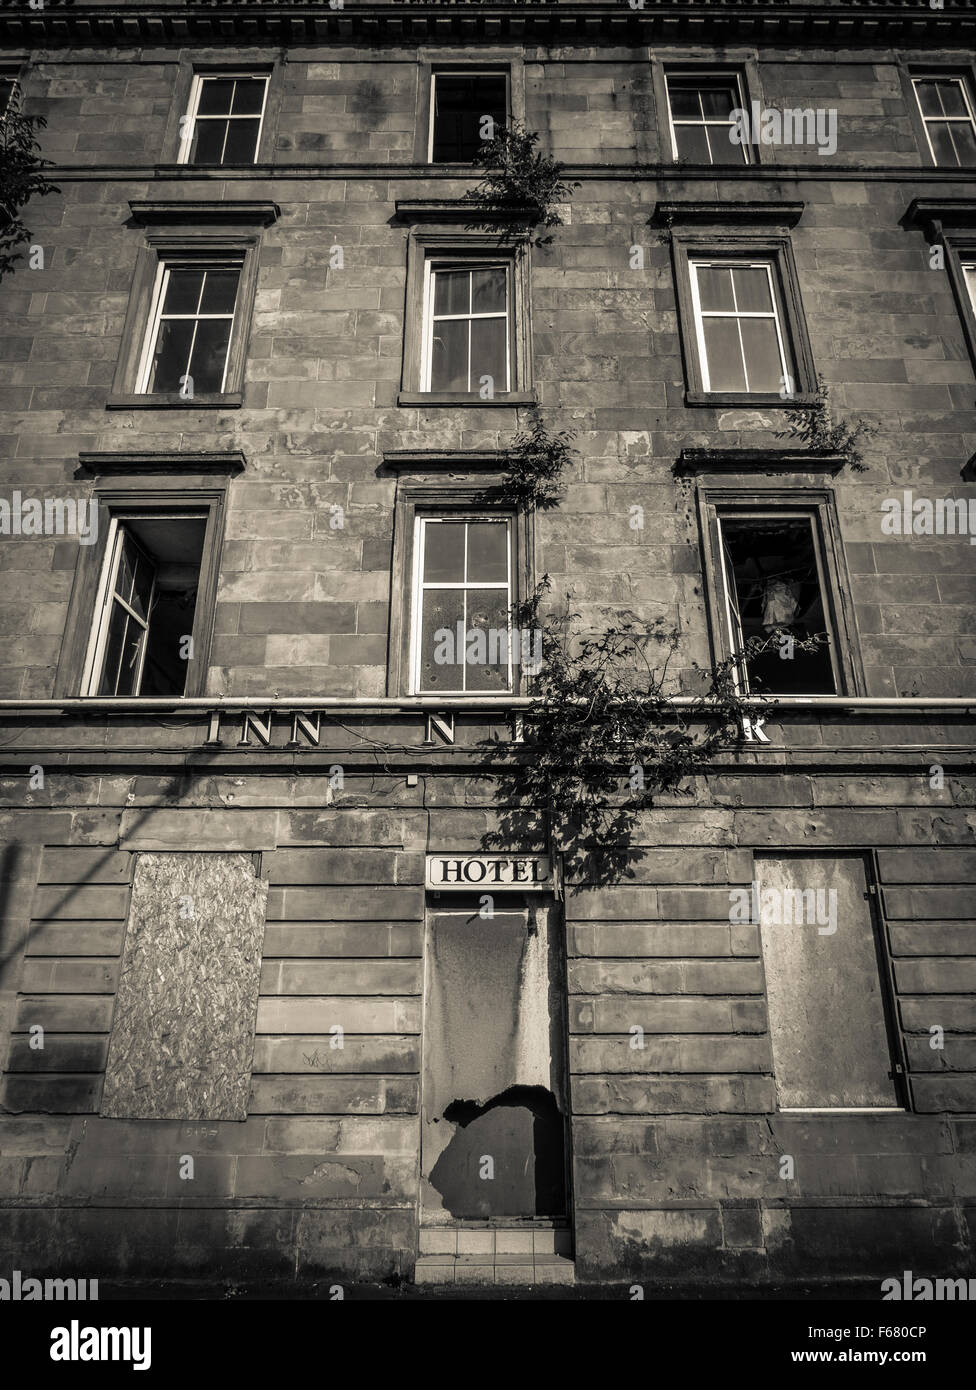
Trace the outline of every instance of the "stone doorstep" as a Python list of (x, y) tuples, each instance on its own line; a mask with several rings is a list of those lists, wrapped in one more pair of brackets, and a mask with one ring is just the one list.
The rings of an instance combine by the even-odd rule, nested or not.
[(416, 1263), (414, 1282), (418, 1284), (468, 1284), (522, 1286), (537, 1284), (573, 1284), (575, 1280), (573, 1261), (563, 1256), (550, 1254), (535, 1258), (530, 1262), (523, 1257), (501, 1255), (496, 1257), (428, 1255), (421, 1256)]
[(508, 1229), (466, 1230), (461, 1228), (427, 1227), (420, 1230), (419, 1252), (421, 1256), (434, 1255), (522, 1255), (529, 1263), (531, 1258), (546, 1255), (572, 1256), (572, 1233), (567, 1229)]

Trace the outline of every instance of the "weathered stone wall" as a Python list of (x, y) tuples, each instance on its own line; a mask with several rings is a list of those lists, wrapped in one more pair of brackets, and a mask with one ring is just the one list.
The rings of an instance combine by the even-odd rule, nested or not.
[[(420, 1113), (424, 851), (475, 852), (497, 815), (481, 782), (428, 775), (427, 788), (405, 789), (401, 776), (353, 775), (325, 808), (320, 774), (245, 775), (238, 771), (195, 778), (57, 776), (44, 799), (51, 809), (24, 806), (23, 781), (7, 781), (7, 831), (25, 875), (3, 938), (12, 1032), (0, 1120), (3, 1246), (28, 1267), (157, 1274), (161, 1271), (382, 1276), (410, 1270), (416, 1249)], [(743, 770), (703, 782), (691, 803), (680, 797), (643, 816), (632, 881), (566, 894), (576, 1265), (584, 1278), (885, 1275), (906, 1267), (963, 1270), (972, 1266), (976, 1089), (971, 948), (975, 786), (951, 771), (935, 808), (925, 778), (879, 770), (872, 776)], [(251, 1090), (246, 1123), (107, 1120), (98, 1111), (132, 853), (167, 845), (260, 850), (270, 889)], [(776, 1112), (758, 929), (729, 921), (730, 889), (750, 884), (758, 849), (846, 849), (876, 850), (914, 1109), (903, 1114), (804, 1116)], [(43, 854), (38, 887), (29, 882), (35, 842), (75, 846)], [(34, 1020), (46, 1024), (45, 1052), (30, 1052), (26, 1032)], [(32, 918), (27, 949), (16, 931), (17, 910)], [(946, 1028), (944, 1051), (930, 1048), (932, 1024)], [(185, 1154), (196, 1158), (192, 1184), (178, 1175)], [(630, 1048), (632, 1025), (645, 1028), (644, 1050)], [(782, 1156), (794, 1157), (795, 1178), (780, 1177)], [(334, 1024), (345, 1028), (344, 1049), (332, 1048)]]
[[(26, 87), (28, 109), (48, 116), (44, 150), (61, 165), (61, 191), (30, 209), (35, 239), (46, 251), (43, 271), (21, 267), (0, 289), (5, 321), (0, 427), (5, 495), (84, 495), (74, 476), (79, 450), (243, 449), (248, 468), (231, 486), (208, 690), (215, 693), (374, 695), (385, 691), (394, 478), (379, 468), (383, 450), (504, 446), (520, 423), (515, 408), (399, 408), (407, 228), (391, 222), (396, 198), (458, 196), (469, 183), (411, 164), (399, 137), (415, 119), (417, 54), (384, 49), (366, 64), (355, 54), (287, 52), (276, 158), (280, 175), (155, 173), (177, 78), (177, 51), (35, 55)], [(633, 162), (661, 159), (649, 64), (629, 50), (557, 53), (525, 49), (526, 118), (561, 157), (588, 163), (553, 246), (532, 252), (531, 284), (534, 373), (541, 402), (579, 432), (580, 464), (563, 508), (538, 520), (536, 564), (590, 613), (601, 603), (681, 623), (683, 662), (708, 661), (699, 534), (692, 489), (678, 489), (670, 468), (682, 448), (718, 444), (776, 447), (783, 412), (686, 406), (670, 253), (648, 221), (658, 199), (802, 200), (806, 208), (792, 236), (814, 357), (840, 414), (879, 423), (866, 474), (843, 473), (835, 484), (839, 520), (852, 582), (868, 694), (967, 694), (975, 655), (971, 628), (976, 552), (965, 537), (891, 537), (881, 534), (881, 501), (909, 487), (926, 496), (966, 496), (959, 474), (976, 447), (973, 371), (947, 273), (931, 268), (924, 234), (900, 224), (914, 196), (967, 196), (969, 181), (922, 163), (891, 52), (810, 61), (802, 51), (759, 50), (758, 70), (768, 99), (838, 108), (838, 154), (824, 159), (811, 147), (763, 147), (763, 166), (703, 181), (656, 168), (634, 180)], [(106, 410), (142, 229), (129, 224), (128, 199), (147, 198), (275, 198), (282, 218), (264, 233), (256, 306), (248, 346), (243, 409)], [(52, 691), (78, 546), (71, 538), (5, 538), (0, 561), (11, 572), (2, 597), (5, 695), (46, 696)], [(344, 268), (329, 269), (331, 245), (343, 246)], [(629, 268), (633, 245), (645, 249), (645, 269)], [(344, 529), (332, 527), (331, 504), (344, 507)], [(633, 506), (644, 507), (644, 529), (630, 528)], [(791, 173), (771, 179), (772, 167), (788, 159)], [(656, 62), (687, 54), (660, 48)]]
[[(422, 749), (419, 723), (332, 730), (330, 750), (248, 766), (197, 753), (203, 736), (174, 718), (142, 726), (40, 719), (6, 726), (0, 955), (0, 1050), (10, 1036), (0, 1118), (0, 1260), (28, 1271), (386, 1276), (410, 1270), (416, 1252), (424, 850), (475, 851), (496, 820), (486, 788), (463, 775), (465, 753)], [(635, 879), (567, 898), (577, 1266), (584, 1277), (891, 1274), (905, 1267), (972, 1270), (976, 1245), (972, 859), (971, 723), (787, 723), (756, 762), (724, 769), (643, 819)], [(44, 269), (21, 268), (0, 286), (2, 494), (83, 495), (74, 475), (79, 450), (243, 450), (247, 470), (230, 484), (209, 693), (371, 695), (385, 692), (394, 480), (378, 470), (384, 450), (500, 447), (520, 423), (514, 408), (399, 408), (407, 231), (391, 221), (396, 198), (458, 196), (469, 183), (412, 164), (419, 77), (414, 48), (287, 50), (274, 175), (161, 170), (180, 57), (176, 49), (39, 50), (31, 55), (27, 108), (49, 117), (44, 143), (62, 190), (29, 210)], [(658, 199), (799, 199), (806, 207), (792, 237), (815, 360), (841, 412), (878, 423), (865, 474), (843, 473), (834, 485), (869, 694), (971, 695), (976, 551), (964, 537), (885, 538), (879, 503), (902, 489), (968, 496), (959, 473), (976, 448), (973, 370), (947, 275), (931, 268), (923, 234), (900, 223), (915, 196), (969, 197), (969, 179), (925, 166), (890, 49), (827, 54), (770, 45), (755, 54), (766, 102), (838, 107), (838, 154), (770, 149), (760, 169), (696, 180), (664, 167), (651, 64), (690, 50), (566, 47), (524, 47), (526, 121), (558, 157), (589, 166), (551, 248), (532, 251), (534, 375), (541, 402), (579, 432), (580, 463), (561, 510), (538, 518), (536, 564), (590, 616), (603, 605), (681, 624), (683, 663), (709, 661), (695, 497), (670, 472), (682, 447), (776, 444), (783, 413), (686, 406), (670, 253), (648, 221)], [(258, 853), (270, 887), (248, 1119), (242, 1123), (110, 1120), (98, 1114), (134, 853), (170, 850)], [(729, 923), (729, 889), (750, 883), (754, 851), (876, 849), (915, 1109), (905, 1115), (804, 1117), (776, 1113), (757, 928)], [(129, 224), (129, 199), (274, 198), (282, 218), (265, 233), (242, 410), (106, 410), (142, 230)], [(78, 548), (71, 538), (1, 538), (2, 694), (25, 698), (52, 694)], [(347, 763), (346, 791), (326, 786), (330, 762)], [(646, 1027), (646, 1051), (625, 1051), (631, 1023)], [(31, 1021), (46, 1026), (45, 1053), (28, 1048)], [(933, 1022), (948, 1030), (944, 1053), (927, 1046)], [(44, 764), (45, 788), (29, 791), (27, 767)], [(968, 62), (969, 53), (926, 51), (931, 62)], [(797, 1160), (791, 1185), (778, 1176), (782, 1154)], [(193, 1184), (178, 1176), (185, 1153), (196, 1156)], [(933, 790), (927, 770), (946, 765), (945, 789)], [(331, 1024), (347, 1029), (344, 1050), (331, 1049)], [(331, 244), (343, 245), (344, 269), (329, 269)], [(645, 269), (629, 268), (631, 246), (644, 247)], [(344, 529), (330, 527), (330, 504), (344, 507)]]

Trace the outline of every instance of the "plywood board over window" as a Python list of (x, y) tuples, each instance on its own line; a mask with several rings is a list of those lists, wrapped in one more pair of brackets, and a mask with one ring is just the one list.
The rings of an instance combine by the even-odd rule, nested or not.
[(136, 863), (102, 1103), (102, 1115), (119, 1118), (245, 1120), (247, 1113), (268, 886), (257, 876), (251, 855), (208, 853), (144, 853)]

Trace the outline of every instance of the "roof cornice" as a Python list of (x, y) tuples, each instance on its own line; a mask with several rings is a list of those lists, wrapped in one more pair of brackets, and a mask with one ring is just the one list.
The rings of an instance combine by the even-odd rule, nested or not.
[(914, 0), (870, 0), (856, 7), (843, 0), (642, 0), (641, 7), (584, 0), (392, 0), (382, 3), (357, 0), (215, 0), (47, 0), (42, 9), (32, 9), (22, 0), (0, 0), (0, 41), (17, 47), (92, 47), (244, 43), (297, 45), (318, 43), (507, 42), (609, 43), (618, 46), (702, 41), (860, 46), (887, 44), (957, 48), (971, 43), (976, 32), (976, 0), (943, 0), (943, 9), (933, 9)]

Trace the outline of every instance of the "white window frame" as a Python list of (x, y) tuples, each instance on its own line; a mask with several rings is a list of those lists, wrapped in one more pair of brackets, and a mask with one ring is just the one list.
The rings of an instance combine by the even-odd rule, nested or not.
[[(479, 257), (468, 260), (445, 256), (426, 256), (424, 264), (423, 310), (420, 391), (429, 392), (433, 389), (431, 385), (434, 327), (435, 323), (444, 320), (465, 320), (469, 323), (468, 344), (468, 378), (470, 383), (471, 371), (471, 354), (470, 323), (476, 319), (502, 318), (499, 312), (447, 315), (434, 315), (434, 279), (438, 270), (465, 270), (469, 271), (498, 266), (504, 268), (506, 279), (504, 319), (506, 323), (506, 384), (502, 387), (495, 385), (495, 395), (511, 393), (513, 387), (514, 267), (512, 257)], [(467, 394), (476, 394), (480, 387), (469, 385)]]
[[(162, 510), (128, 512), (111, 517), (86, 654), (81, 690), (82, 696), (96, 696), (101, 681), (108, 634), (114, 601), (118, 601), (144, 628), (139, 667), (132, 695), (119, 698), (137, 698), (141, 689), (151, 624), (152, 602), (155, 592), (155, 576), (145, 622), (134, 613), (126, 602), (115, 595), (115, 586), (128, 522), (142, 520), (161, 521), (208, 520), (209, 512), (189, 509), (171, 512)], [(140, 550), (145, 549), (134, 535), (133, 540)]]
[(439, 77), (494, 78), (504, 77), (505, 83), (506, 122), (510, 121), (512, 108), (511, 71), (477, 67), (468, 68), (458, 67), (456, 68), (436, 68), (431, 72), (428, 123), (428, 137), (427, 162), (434, 164), (436, 83)]
[[(831, 613), (830, 592), (827, 586), (822, 553), (822, 541), (818, 519), (812, 512), (786, 513), (779, 509), (760, 509), (756, 508), (725, 513), (717, 508), (715, 515), (725, 614), (730, 654), (741, 652), (745, 641), (742, 629), (737, 596), (732, 589), (733, 578), (724, 533), (724, 521), (728, 519), (738, 521), (788, 521), (805, 520), (811, 528), (811, 536), (832, 672), (836, 694), (844, 690), (843, 673), (839, 666), (837, 648), (838, 639)], [(750, 691), (747, 665), (738, 659), (735, 664), (735, 685), (739, 695), (748, 695)]]
[[(679, 158), (675, 124), (706, 127), (724, 124), (716, 121), (680, 119), (676, 121), (673, 115), (670, 84), (671, 80), (700, 82), (704, 85), (734, 82), (738, 96), (739, 110), (748, 111), (741, 74), (734, 70), (717, 71), (711, 70), (666, 70), (664, 74), (672, 157), (676, 162)], [(751, 146), (747, 141), (740, 146), (744, 153), (744, 164), (751, 164), (754, 158)], [(728, 130), (733, 129), (733, 123), (728, 122)], [(715, 160), (710, 160), (711, 167), (715, 167)]]
[[(772, 319), (775, 325), (781, 366), (781, 380), (793, 381), (795, 376), (786, 352), (783, 334), (782, 313), (779, 299), (775, 263), (770, 259), (754, 259), (714, 257), (697, 257), (692, 255), (689, 259), (691, 293), (703, 392), (712, 391), (704, 330), (704, 318), (732, 318), (738, 323), (743, 319)], [(724, 268), (765, 269), (768, 279), (772, 311), (701, 310), (698, 277), (698, 267), (711, 268)], [(752, 391), (749, 385), (749, 367), (740, 331), (738, 335), (746, 383), (745, 394), (767, 395), (768, 391)], [(735, 292), (733, 279), (732, 283), (733, 297)]]
[[(509, 642), (508, 687), (505, 691), (440, 690), (425, 692), (421, 685), (421, 641), (424, 611), (424, 595), (429, 590), (461, 590), (466, 594), (468, 590), (498, 589), (507, 591), (508, 601), (505, 611), (510, 612), (515, 599), (513, 592), (514, 574), (515, 517), (509, 514), (469, 511), (465, 510), (431, 515), (418, 512), (415, 517), (411, 603), (410, 670), (410, 694), (434, 694), (490, 696), (494, 694), (511, 694), (514, 690), (512, 651), (513, 644)], [(507, 529), (507, 578), (504, 583), (496, 582), (459, 581), (427, 583), (423, 581), (425, 547), (428, 539), (427, 528), (431, 525), (455, 522), (504, 524)], [(465, 596), (463, 627), (467, 635), (467, 600)], [(467, 552), (468, 538), (465, 531), (465, 574), (467, 574)], [(466, 680), (466, 662), (462, 667)]]
[[(258, 117), (258, 131), (253, 162), (258, 162), (265, 115), (267, 108), (270, 79), (267, 73), (241, 70), (237, 71), (221, 71), (194, 73), (186, 115), (183, 124), (183, 132), (177, 157), (177, 164), (189, 164), (196, 121), (223, 120), (230, 122), (236, 120), (254, 120), (256, 115), (238, 116), (232, 115), (198, 116), (199, 101), (204, 82), (211, 80), (245, 79), (264, 82), (264, 89), (260, 113)], [(222, 157), (226, 147), (226, 134), (222, 152)], [(206, 167), (223, 167), (222, 158), (220, 166)]]
[[(197, 321), (214, 319), (230, 319), (231, 323), (219, 392), (223, 392), (226, 386), (227, 372), (237, 316), (241, 281), (245, 258), (232, 256), (209, 258), (174, 255), (160, 257), (152, 293), (147, 328), (137, 374), (135, 394), (156, 394), (149, 391), (148, 384), (157, 341), (163, 319), (184, 319)], [(237, 270), (238, 282), (234, 309), (231, 313), (211, 314), (162, 314), (172, 269), (223, 270)], [(191, 362), (196, 336), (195, 331), (189, 352)]]
[(962, 260), (961, 265), (964, 282), (967, 288), (974, 315), (976, 312), (976, 259), (973, 260)]
[[(939, 165), (929, 133), (929, 122), (943, 124), (967, 124), (976, 138), (976, 118), (967, 79), (957, 73), (928, 72), (912, 76), (912, 87), (925, 134), (931, 158), (935, 167), (967, 167), (959, 165)], [(919, 93), (919, 83), (933, 81), (944, 83), (955, 83), (960, 87), (967, 115), (963, 116), (926, 116), (922, 109), (922, 105)]]

